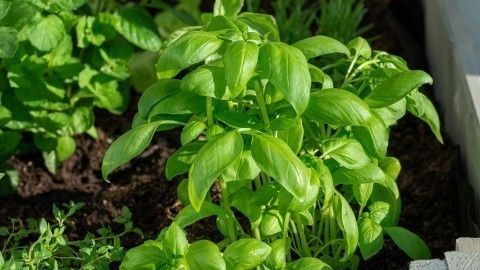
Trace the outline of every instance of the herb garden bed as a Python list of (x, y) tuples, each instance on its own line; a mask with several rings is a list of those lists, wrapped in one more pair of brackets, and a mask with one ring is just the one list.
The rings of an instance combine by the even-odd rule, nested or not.
[[(120, 116), (113, 116), (103, 111), (96, 111), (96, 125), (100, 138), (96, 141), (85, 135), (75, 137), (78, 147), (73, 156), (62, 164), (57, 173), (53, 175), (45, 168), (41, 154), (34, 151), (30, 153), (14, 157), (9, 161), (20, 174), (20, 182), (17, 189), (18, 194), (0, 197), (0, 225), (7, 225), (8, 221), (5, 217), (51, 217), (51, 205), (70, 201), (85, 202), (87, 206), (71, 219), (75, 225), (69, 236), (75, 239), (104, 225), (113, 224), (112, 219), (121, 213), (122, 206), (128, 206), (132, 212), (134, 225), (143, 231), (147, 239), (155, 238), (161, 229), (169, 225), (182, 206), (176, 198), (178, 179), (172, 182), (166, 181), (163, 170), (167, 159), (180, 145), (179, 136), (180, 131), (176, 130), (157, 136), (147, 151), (111, 175), (109, 184), (102, 179), (101, 162), (107, 148), (113, 141), (130, 128), (133, 115), (136, 111), (138, 96), (134, 96), (126, 113)], [(443, 146), (438, 143), (426, 125), (413, 117), (407, 116), (392, 129), (388, 155), (398, 157), (402, 165), (402, 171), (397, 181), (402, 199), (402, 212), (399, 225), (419, 235), (431, 249), (433, 257), (442, 257), (444, 251), (452, 249), (459, 234), (455, 205), (453, 173), (456, 165), (456, 150), (447, 140)], [(405, 49), (398, 45), (401, 37), (390, 34), (397, 29), (392, 28), (391, 17), (381, 15), (389, 12), (387, 2), (367, 1), (371, 11), (367, 16), (377, 27), (372, 31), (381, 37), (374, 43), (374, 47), (401, 55), (405, 53)], [(373, 258), (361, 264), (361, 269), (406, 269), (409, 258), (389, 240), (385, 240), (385, 248)], [(200, 239), (206, 237), (212, 240), (220, 240), (214, 219), (201, 222), (187, 229), (188, 235), (193, 239)], [(122, 243), (128, 248), (141, 244), (145, 240), (132, 234)]]

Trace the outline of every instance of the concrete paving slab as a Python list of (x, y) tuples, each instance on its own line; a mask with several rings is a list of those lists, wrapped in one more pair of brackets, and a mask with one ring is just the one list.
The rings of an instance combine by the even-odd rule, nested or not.
[(464, 251), (455, 251), (451, 252), (445, 252), (445, 259), (447, 266), (449, 270), (476, 270), (480, 269), (480, 252)]
[(410, 263), (409, 268), (411, 270), (447, 270), (447, 264), (443, 261), (438, 259), (434, 259), (432, 260), (417, 260)]
[(475, 251), (480, 252), (480, 238), (458, 238), (456, 241), (456, 251)]

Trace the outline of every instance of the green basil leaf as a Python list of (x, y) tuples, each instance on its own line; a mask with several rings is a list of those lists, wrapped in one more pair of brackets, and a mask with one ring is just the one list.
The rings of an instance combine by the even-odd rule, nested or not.
[[(376, 213), (378, 214), (377, 218), (381, 218), (380, 223), (382, 227), (389, 226), (395, 226), (398, 222), (400, 216), (401, 208), (401, 201), (398, 195), (398, 191), (392, 190), (392, 188), (396, 187), (396, 183), (388, 177), (385, 178), (392, 181), (390, 185), (381, 184), (383, 185), (375, 184), (374, 189), (371, 196), (371, 202), (379, 202), (388, 204), (388, 212), (385, 216), (382, 212)], [(377, 216), (372, 214), (371, 217), (373, 218)], [(385, 209), (380, 209), (381, 211), (385, 211)]]
[(422, 239), (415, 234), (403, 228), (399, 227), (385, 227), (384, 230), (401, 250), (402, 250), (411, 258), (415, 260), (429, 259), (431, 258), (431, 254), (429, 249)]
[(116, 26), (117, 31), (129, 41), (139, 47), (146, 50), (153, 51), (158, 51), (162, 44), (155, 23), (148, 12), (139, 6), (132, 5), (120, 10), (117, 15), (118, 18)]
[(262, 36), (267, 36), (269, 40), (274, 41), (280, 41), (279, 31), (274, 17), (270, 15), (249, 12), (245, 12), (237, 15), (237, 20), (245, 24), (249, 27), (249, 30), (252, 30), (258, 33)]
[(360, 249), (360, 251), (364, 260), (367, 260), (372, 257), (376, 254), (382, 249), (383, 245), (383, 236), (382, 227), (378, 224), (372, 219), (368, 217), (360, 219), (358, 223), (359, 236), (359, 240), (358, 244)]
[(127, 251), (120, 267), (121, 270), (143, 269), (145, 270), (166, 269), (162, 267), (168, 267), (170, 259), (172, 258), (168, 258), (166, 253), (162, 250), (162, 245), (159, 241), (148, 240), (142, 244)]
[(138, 104), (138, 111), (141, 117), (145, 119), (148, 119), (151, 110), (153, 106), (161, 101), (167, 97), (175, 94), (179, 91), (180, 87), (180, 80), (167, 79), (163, 79), (156, 82), (146, 89), (140, 98)]
[(104, 157), (102, 165), (102, 174), (104, 179), (107, 179), (108, 175), (116, 168), (126, 163), (137, 156), (147, 148), (151, 141), (156, 130), (163, 125), (174, 124), (177, 122), (169, 121), (158, 121), (138, 126), (130, 130), (115, 140), (107, 150)]
[(417, 91), (413, 91), (407, 98), (407, 110), (415, 116), (427, 123), (437, 139), (437, 140), (443, 144), (443, 140), (440, 129), (440, 122), (438, 114), (432, 102), (423, 94)]
[(332, 270), (332, 268), (328, 265), (320, 260), (316, 258), (310, 257), (305, 257), (307, 258), (302, 258), (288, 264), (286, 270)]
[(401, 170), (401, 166), (400, 162), (397, 158), (393, 157), (387, 157), (379, 161), (379, 167), (384, 171), (386, 175), (390, 176), (391, 178), (395, 180), (398, 176)]
[(371, 47), (370, 46), (366, 40), (360, 37), (359, 37), (350, 41), (347, 46), (349, 49), (354, 51), (356, 55), (361, 56), (367, 59), (371, 57), (372, 51)]
[(0, 58), (12, 58), (15, 53), (17, 49), (18, 45), (18, 40), (17, 36), (18, 34), (16, 29), (11, 27), (0, 27)]
[(310, 94), (311, 80), (308, 64), (304, 55), (296, 48), (280, 42), (266, 42), (260, 49), (259, 58), (258, 63), (263, 77), (268, 79), (283, 95), (286, 100), (293, 106), (298, 115), (302, 114), (308, 106)]
[[(287, 194), (282, 190), (279, 195), (280, 206), (290, 212), (295, 213), (299, 213), (307, 210), (314, 206), (317, 200), (320, 189), (320, 184), (321, 186), (320, 180), (316, 172), (312, 172), (308, 187), (306, 192), (304, 196), (300, 198), (296, 198), (289, 194)], [(283, 206), (282, 203), (287, 203), (287, 205)]]
[(333, 203), (334, 212), (339, 214), (335, 216), (337, 223), (342, 231), (345, 241), (346, 241), (345, 250), (343, 257), (340, 261), (345, 261), (349, 259), (355, 252), (358, 242), (359, 235), (358, 232), (358, 228), (355, 215), (349, 204), (346, 200), (340, 193), (336, 192)]
[(254, 134), (251, 145), (252, 155), (259, 168), (272, 177), (290, 193), (294, 196), (300, 199), (304, 197), (309, 187), (310, 176), (311, 172), (300, 160), (285, 142), (272, 136), (263, 134)]
[(261, 128), (263, 124), (256, 113), (243, 113), (231, 111), (223, 111), (216, 114), (215, 115), (216, 118), (227, 125), (234, 128), (248, 128), (257, 129)]
[(162, 100), (154, 105), (151, 109), (149, 114), (149, 118), (153, 117), (160, 114), (175, 114), (179, 115), (184, 114), (203, 113), (205, 110), (205, 106), (206, 102), (205, 97), (200, 97), (195, 94), (187, 92), (178, 92), (178, 93), (167, 97)]
[(188, 241), (185, 233), (182, 229), (177, 223), (173, 222), (168, 228), (166, 231), (164, 241), (163, 240), (164, 245), (164, 249), (172, 255), (175, 256), (183, 256), (183, 255), (187, 249), (188, 245)]
[(286, 240), (284, 239), (275, 239), (271, 244), (271, 249), (272, 249), (270, 254), (265, 261), (265, 265), (270, 268), (273, 269), (285, 269), (286, 267), (286, 259), (287, 255), (286, 250)]
[(202, 121), (191, 121), (184, 127), (181, 133), (181, 141), (182, 145), (185, 145), (196, 139), (197, 137), (203, 133), (206, 128), (206, 124)]
[(224, 252), (224, 258), (226, 263), (229, 268), (234, 269), (252, 269), (262, 264), (267, 258), (271, 251), (271, 247), (268, 245), (256, 239), (246, 238), (235, 241), (227, 246)]
[(307, 59), (309, 59), (328, 54), (335, 53), (339, 53), (343, 54), (348, 55), (350, 54), (348, 49), (345, 45), (338, 41), (332, 38), (326, 36), (318, 35), (319, 36), (310, 37), (299, 41), (293, 44), (292, 46), (296, 47), (302, 51)]
[(313, 65), (309, 64), (309, 71), (311, 76), (312, 82), (322, 83), (322, 89), (328, 89), (333, 88), (333, 82), (331, 77), (323, 72), (321, 69)]
[(194, 142), (187, 144), (178, 149), (175, 153), (170, 156), (166, 163), (165, 170), (166, 176), (168, 180), (172, 180), (176, 176), (180, 175), (189, 171), (190, 167), (194, 160), (198, 152), (204, 144), (204, 142)]
[(244, 150), (239, 158), (234, 161), (230, 166), (228, 166), (222, 174), (222, 179), (227, 182), (242, 180), (249, 180), (253, 179), (259, 175), (260, 171), (253, 158), (250, 150)]
[(189, 246), (185, 254), (185, 259), (190, 270), (191, 269), (197, 269), (220, 270), (225, 270), (226, 268), (225, 262), (219, 249), (218, 246), (211, 242), (206, 240), (201, 240), (194, 243)]
[(371, 195), (373, 191), (374, 185), (373, 183), (363, 183), (365, 184), (352, 185), (352, 189), (356, 200), (363, 208), (367, 203), (367, 202), (370, 198)]
[(241, 10), (243, 6), (244, 2), (244, 0), (216, 0), (214, 6), (213, 12), (214, 16), (223, 15), (229, 17), (233, 17), (237, 15)]
[(354, 94), (345, 90), (339, 89), (325, 89), (311, 94), (309, 103), (306, 112), (306, 116), (318, 122), (332, 125), (345, 126), (351, 125), (356, 126), (365, 125), (372, 115), (368, 106), (364, 101)]
[(181, 86), (182, 91), (190, 92), (201, 96), (212, 97), (217, 99), (228, 100), (232, 99), (233, 94), (229, 88), (227, 88), (227, 83), (225, 79), (225, 71), (223, 68), (212, 66), (201, 66), (188, 74), (182, 79)]
[(371, 156), (379, 158), (384, 158), (387, 152), (389, 136), (389, 132), (383, 121), (374, 113), (373, 113), (367, 123), (362, 126), (354, 126), (353, 131), (355, 138), (360, 142), (367, 153)]
[(372, 203), (368, 206), (369, 213), (369, 217), (378, 224), (381, 224), (384, 218), (388, 215), (390, 206), (388, 203), (381, 201), (377, 201)]
[(397, 121), (403, 117), (406, 113), (406, 108), (407, 104), (406, 99), (401, 99), (401, 100), (390, 105), (385, 107), (375, 109), (371, 109), (384, 123), (386, 127), (389, 127), (397, 123)]
[(188, 205), (181, 210), (175, 217), (174, 221), (182, 228), (184, 228), (202, 219), (212, 216), (221, 216), (225, 214), (224, 210), (219, 206), (205, 200), (202, 204), (200, 211), (195, 210), (192, 205)]
[(287, 127), (277, 131), (276, 136), (288, 144), (291, 149), (294, 153), (298, 153), (301, 149), (303, 143), (304, 135), (304, 131), (302, 121), (300, 118), (297, 118), (294, 120), (295, 124), (293, 127)]
[(370, 163), (370, 159), (365, 153), (363, 149), (361, 144), (357, 141), (353, 139), (341, 138), (334, 138), (322, 142), (322, 156), (329, 157), (334, 159), (343, 166), (350, 169), (357, 169), (361, 168)]
[(233, 96), (235, 97), (245, 92), (247, 84), (254, 72), (257, 65), (258, 59), (259, 49), (256, 44), (244, 41), (239, 41), (228, 46), (224, 55), (225, 77), (228, 87), (232, 93)]
[(278, 210), (270, 209), (263, 213), (259, 226), (260, 232), (262, 236), (267, 237), (273, 236), (282, 232), (282, 218), (279, 211)]
[(200, 62), (212, 55), (221, 47), (222, 43), (214, 34), (202, 31), (192, 31), (184, 34), (164, 49), (158, 60), (156, 70), (157, 68), (157, 74), (160, 79), (165, 78), (171, 78), (177, 75), (182, 70), (192, 65)]
[(373, 163), (369, 163), (362, 168), (358, 169), (349, 169), (341, 167), (334, 172), (332, 176), (335, 184), (342, 184), (347, 185), (352, 184), (375, 183), (383, 183), (385, 176), (384, 172), (376, 165)]
[(65, 27), (63, 22), (58, 16), (54, 15), (48, 15), (47, 17), (43, 17), (37, 22), (31, 26), (27, 32), (28, 39), (34, 47), (41, 51), (47, 52), (53, 50), (63, 39), (66, 34)]
[(243, 141), (241, 135), (236, 131), (233, 131), (221, 134), (215, 137), (201, 148), (196, 157), (189, 171), (189, 185), (188, 187), (190, 200), (194, 208), (198, 211), (200, 210), (202, 203), (208, 191), (218, 176), (241, 155), (243, 148)]
[(406, 71), (396, 74), (384, 81), (374, 88), (370, 94), (364, 100), (372, 107), (378, 108), (387, 106), (399, 101), (403, 98), (408, 94), (419, 87), (424, 84), (432, 84), (433, 80), (426, 72), (419, 70), (415, 70), (411, 71)]

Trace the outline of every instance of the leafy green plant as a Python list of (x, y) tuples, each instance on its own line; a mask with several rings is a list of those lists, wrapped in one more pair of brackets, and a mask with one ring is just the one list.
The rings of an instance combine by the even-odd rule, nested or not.
[(0, 116), (0, 159), (4, 160), (14, 153), (25, 134), (32, 133), (35, 146), (42, 151), (47, 168), (53, 173), (58, 164), (72, 155), (76, 148), (73, 136), (85, 132), (96, 138), (93, 107), (103, 108), (115, 114), (123, 112), (129, 100), (129, 71), (128, 62), (134, 51), (135, 46), (143, 50), (158, 51), (162, 43), (153, 19), (143, 7), (132, 5), (120, 5), (114, 1), (63, 0), (56, 1), (44, 0), (0, 0), (0, 59)]
[[(363, 36), (367, 31), (371, 29), (372, 25), (361, 26), (366, 10), (361, 0), (329, 0), (313, 1), (302, 0), (298, 1), (290, 0), (276, 0), (270, 2), (273, 10), (274, 14), (281, 36), (282, 41), (288, 43), (292, 43), (308, 37), (313, 33), (324, 35), (334, 38), (342, 42), (347, 42), (357, 37)], [(258, 12), (261, 10), (261, 0), (247, 0), (247, 11)]]
[(123, 236), (129, 233), (136, 233), (141, 235), (141, 231), (133, 226), (130, 209), (123, 207), (122, 214), (113, 221), (123, 226), (123, 231), (115, 234), (110, 227), (103, 227), (97, 230), (97, 234), (88, 233), (83, 240), (69, 240), (67, 234), (68, 227), (75, 225), (70, 223), (70, 218), (85, 204), (72, 202), (64, 205), (65, 210), (53, 206), (54, 223), (50, 223), (43, 218), (38, 220), (28, 219), (26, 223), (18, 219), (12, 219), (9, 227), (0, 227), (0, 235), (3, 239), (0, 254), (0, 269), (81, 269), (89, 270), (109, 269), (109, 263), (122, 260), (125, 253), (120, 241)]
[[(408, 111), (426, 122), (441, 142), (439, 118), (431, 101), (417, 89), (422, 85), (432, 83), (431, 77), (423, 71), (409, 69), (401, 58), (371, 49), (367, 41), (359, 37), (345, 44), (325, 36), (314, 36), (289, 45), (280, 41), (278, 29), (272, 16), (247, 12), (240, 13), (244, 1), (217, 1), (209, 20), (202, 26), (184, 28), (173, 33), (162, 49), (156, 68), (159, 80), (145, 91), (138, 104), (138, 111), (131, 130), (117, 139), (107, 151), (101, 168), (105, 179), (117, 168), (145, 150), (157, 132), (182, 126), (181, 139), (182, 145), (167, 161), (165, 172), (167, 179), (179, 179), (178, 196), (184, 207), (175, 218), (175, 223), (158, 237), (128, 252), (120, 269), (265, 269), (337, 269), (356, 268), (361, 257), (366, 260), (379, 252), (383, 245), (384, 236), (388, 236), (411, 257), (417, 259), (430, 257), (429, 249), (417, 235), (397, 226), (401, 205), (396, 179), (401, 169), (398, 159), (387, 155), (390, 128)], [(203, 240), (188, 244), (182, 229), (202, 219), (216, 216), (218, 230), (225, 239), (215, 244)], [(219, 186), (221, 199), (218, 204), (210, 196), (213, 186)], [(199, 263), (205, 264), (205, 268), (195, 268)]]

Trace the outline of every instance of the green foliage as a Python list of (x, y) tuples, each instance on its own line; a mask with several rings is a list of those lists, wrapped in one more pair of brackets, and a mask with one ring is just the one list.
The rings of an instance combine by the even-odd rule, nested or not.
[(9, 227), (0, 227), (0, 238), (3, 244), (0, 253), (0, 269), (81, 269), (85, 270), (110, 269), (109, 264), (116, 261), (121, 261), (125, 253), (120, 241), (126, 234), (133, 233), (141, 234), (140, 230), (133, 227), (131, 220), (131, 213), (128, 208), (124, 207), (120, 216), (113, 220), (124, 228), (120, 233), (116, 233), (109, 227), (103, 227), (97, 230), (97, 234), (89, 233), (81, 240), (68, 240), (68, 228), (73, 225), (69, 219), (85, 204), (72, 202), (64, 205), (64, 209), (58, 208), (54, 205), (53, 210), (54, 221), (50, 222), (43, 218), (39, 219), (28, 219), (26, 223), (18, 219), (11, 219)]
[[(412, 258), (425, 258), (429, 256), (428, 248), (416, 235), (397, 226), (400, 209), (399, 191), (395, 181), (400, 170), (399, 160), (387, 155), (390, 128), (409, 111), (429, 124), (435, 134), (440, 134), (438, 116), (426, 97), (419, 92), (419, 87), (432, 81), (424, 71), (411, 71), (399, 57), (371, 49), (367, 41), (361, 38), (352, 39), (348, 44), (323, 36), (308, 38), (291, 45), (279, 41), (277, 27), (271, 16), (249, 12), (239, 13), (241, 1), (226, 2), (217, 0), (214, 14), (206, 14), (202, 27), (186, 27), (173, 34), (164, 45), (157, 64), (159, 81), (146, 90), (138, 105), (137, 124), (111, 145), (103, 162), (103, 170), (105, 179), (116, 168), (143, 152), (157, 132), (182, 125), (181, 146), (166, 163), (167, 179), (185, 175), (176, 192), (184, 206), (170, 227), (161, 232), (158, 238), (130, 250), (120, 269), (251, 269), (256, 267), (272, 269), (344, 269), (357, 267), (361, 256), (366, 260), (378, 253), (382, 247), (385, 233)], [(211, 216), (216, 217), (218, 230), (225, 238), (218, 243), (202, 240), (188, 245), (183, 229), (198, 221)], [(210, 197), (213, 187), (220, 190), (220, 203)], [(248, 223), (239, 221), (240, 214), (248, 219)], [(175, 123), (163, 127), (158, 123)]]
[[(18, 1), (2, 0), (0, 20), (0, 92), (0, 135), (6, 138), (1, 140), (0, 157), (2, 161), (14, 153), (24, 133), (33, 133), (35, 145), (42, 151), (46, 166), (53, 174), (59, 164), (73, 154), (76, 147), (73, 138), (76, 134), (87, 133), (96, 138), (93, 109), (97, 107), (105, 109), (115, 114), (122, 113), (126, 107), (129, 99), (129, 61), (133, 54), (134, 48), (132, 44), (144, 50), (158, 51), (161, 45), (161, 40), (154, 21), (143, 7), (130, 5), (120, 7), (116, 2), (90, 4), (85, 0), (40, 1), (36, 0), (24, 0)], [(112, 12), (116, 8), (119, 12)]]
[[(318, 1), (296, 0), (275, 0), (269, 2), (274, 14), (281, 36), (282, 42), (291, 43), (310, 37), (312, 33), (324, 35), (343, 42), (347, 42), (357, 37), (362, 36), (372, 28), (372, 25), (361, 26), (366, 10), (362, 0), (322, 0)], [(258, 12), (262, 10), (262, 1), (258, 0), (246, 0), (247, 10), (254, 12)]]

